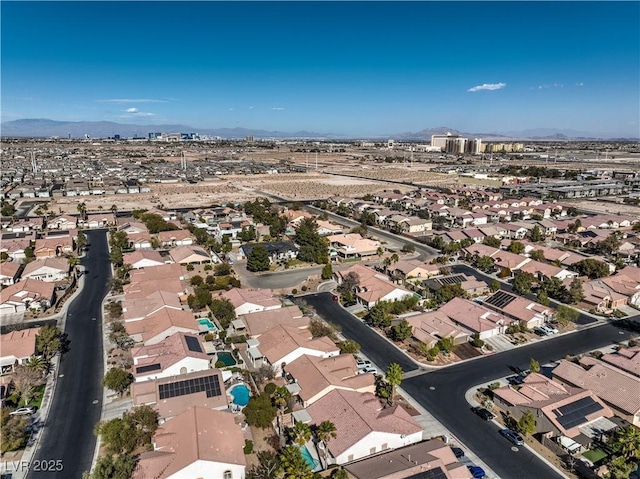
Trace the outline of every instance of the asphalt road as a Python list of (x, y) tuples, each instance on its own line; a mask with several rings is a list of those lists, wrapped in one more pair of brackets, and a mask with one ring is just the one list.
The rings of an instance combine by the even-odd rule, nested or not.
[(62, 356), (57, 375), (55, 392), (42, 438), (32, 463), (61, 460), (64, 469), (59, 472), (29, 470), (28, 479), (81, 478), (84, 471), (90, 470), (96, 444), (96, 437), (93, 430), (101, 415), (103, 388), (101, 383), (103, 375), (103, 355), (101, 319), (101, 303), (107, 292), (107, 283), (111, 274), (105, 230), (86, 232), (90, 247), (81, 262), (86, 271), (84, 288), (69, 306), (65, 330), (70, 341), (70, 350)]
[[(630, 338), (630, 333), (615, 326), (614, 322), (568, 334), (554, 337), (490, 356), (431, 371), (404, 380), (401, 387), (447, 428), (464, 444), (471, 449), (494, 471), (502, 478), (535, 479), (548, 479), (562, 477), (527, 449), (521, 447), (513, 451), (509, 442), (498, 434), (498, 426), (485, 422), (472, 413), (465, 397), (466, 391), (475, 386), (512, 374), (511, 366), (527, 370), (530, 359), (534, 358), (543, 364), (564, 358), (568, 354), (578, 354)], [(406, 356), (363, 323), (346, 312), (338, 303), (333, 301), (330, 292), (303, 296), (308, 304), (314, 307), (319, 315), (339, 327), (345, 337), (359, 342), (363, 353), (367, 356), (380, 368), (386, 369), (391, 362), (398, 362), (405, 372), (416, 369), (416, 365)]]

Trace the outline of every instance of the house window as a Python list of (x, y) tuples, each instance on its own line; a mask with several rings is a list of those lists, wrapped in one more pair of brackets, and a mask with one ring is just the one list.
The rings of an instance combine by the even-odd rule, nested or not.
[(371, 449), (370, 447), (370, 454), (374, 454), (376, 451), (376, 447), (372, 447)]
[(388, 445), (387, 443), (383, 443), (381, 446), (381, 450), (385, 450), (388, 449)]
[(229, 470), (228, 470), (223, 473), (223, 479), (232, 479), (232, 472)]

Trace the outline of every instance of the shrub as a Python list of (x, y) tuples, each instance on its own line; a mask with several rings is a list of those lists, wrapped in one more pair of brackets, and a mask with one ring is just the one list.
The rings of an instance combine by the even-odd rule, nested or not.
[(243, 451), (245, 455), (251, 454), (253, 451), (254, 446), (252, 440), (246, 439), (245, 442), (245, 444), (243, 448)]
[(296, 295), (298, 292), (299, 291), (295, 288), (293, 288), (291, 292), (291, 294)]
[(478, 348), (482, 348), (484, 345), (485, 344), (483, 340), (481, 340), (478, 333), (474, 333), (473, 337), (471, 342), (473, 346)]
[(301, 290), (304, 292), (308, 290), (306, 289), (308, 289), (306, 285), (303, 285), (301, 288)]
[(270, 382), (265, 385), (264, 390), (265, 393), (271, 395), (274, 393), (277, 387), (278, 386), (274, 383)]
[(215, 368), (219, 368), (218, 369), (226, 367), (226, 363), (220, 360), (215, 362)]

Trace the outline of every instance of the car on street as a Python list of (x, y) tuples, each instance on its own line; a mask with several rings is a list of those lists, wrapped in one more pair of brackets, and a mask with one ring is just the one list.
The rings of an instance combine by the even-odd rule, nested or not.
[(469, 470), (469, 471), (474, 479), (482, 479), (486, 477), (486, 473), (485, 472), (480, 466), (473, 465), (469, 465), (467, 466)]
[(465, 454), (464, 450), (458, 447), (451, 447), (452, 451), (457, 459), (461, 458), (465, 456)]
[(486, 421), (490, 421), (494, 419), (495, 415), (485, 408), (481, 407), (472, 407), (471, 410), (477, 415)]
[(522, 437), (516, 432), (510, 429), (501, 429), (499, 432), (513, 444), (517, 446), (521, 446), (524, 445), (524, 441)]
[(31, 415), (35, 413), (37, 408), (32, 406), (28, 406), (26, 407), (22, 407), (15, 410), (9, 413), (9, 415)]
[(347, 301), (349, 302), (345, 302), (343, 306), (346, 308), (348, 308), (356, 305), (358, 303), (355, 301)]

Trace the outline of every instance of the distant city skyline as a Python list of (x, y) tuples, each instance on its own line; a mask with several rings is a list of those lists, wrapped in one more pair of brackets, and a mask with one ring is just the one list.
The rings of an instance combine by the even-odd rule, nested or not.
[(199, 128), (245, 128), (296, 132), (302, 130), (358, 136), (413, 132), (427, 127), (446, 126), (469, 132), (511, 131), (544, 128), (568, 129), (621, 136), (640, 136), (640, 55), (637, 42), (640, 29), (640, 2), (147, 2), (4, 2), (1, 7), (2, 122), (29, 117), (71, 121), (109, 121), (138, 124), (184, 124)]

